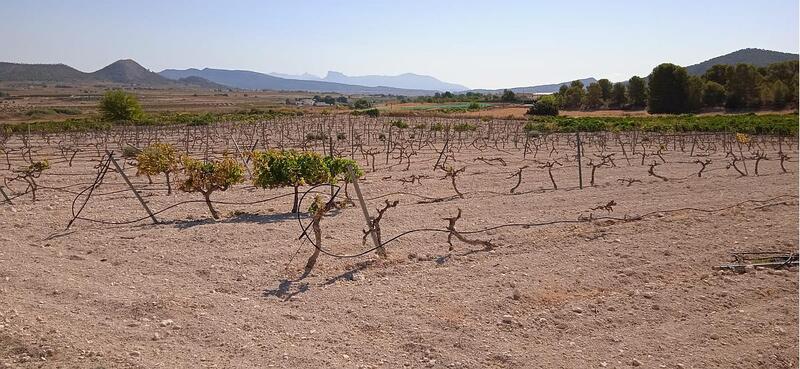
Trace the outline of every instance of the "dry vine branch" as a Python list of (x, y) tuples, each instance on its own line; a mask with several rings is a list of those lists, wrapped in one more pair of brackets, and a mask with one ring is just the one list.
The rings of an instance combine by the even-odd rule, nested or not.
[(757, 151), (753, 153), (755, 161), (755, 166), (754, 171), (756, 176), (760, 175), (759, 174), (758, 170), (760, 161), (763, 160), (769, 160), (769, 159), (766, 154), (762, 151)]
[(630, 178), (620, 178), (617, 180), (621, 183), (627, 183), (626, 187), (630, 187), (633, 183), (641, 183), (641, 180)]
[(470, 240), (465, 237), (455, 229), (456, 222), (460, 219), (462, 214), (462, 210), (458, 207), (458, 212), (455, 217), (443, 218), (444, 220), (448, 220), (449, 223), (446, 229), (450, 231), (448, 237), (449, 251), (453, 251), (454, 247), (452, 243), (452, 237), (454, 236), (461, 241), (470, 245), (482, 245), (486, 251), (491, 250), (495, 247), (491, 242), (487, 241), (479, 240)]
[[(383, 217), (385, 212), (389, 209), (397, 206), (399, 202), (399, 199), (392, 202), (385, 200), (385, 206), (381, 209), (377, 209), (378, 215), (371, 219), (371, 228), (368, 230), (362, 230), (363, 234), (362, 241), (362, 246), (366, 244), (367, 236), (373, 233), (376, 236), (379, 246), (382, 242), (381, 237), (381, 233), (380, 222)], [(384, 247), (380, 245), (376, 250), (376, 251), (380, 257), (384, 258), (388, 257)]]
[(780, 165), (783, 172), (783, 173), (787, 173), (788, 172), (784, 165), (784, 162), (789, 159), (791, 158), (782, 152), (779, 152), (780, 158)]
[(518, 169), (518, 171), (512, 174), (508, 177), (505, 179), (509, 179), (512, 178), (516, 176), (517, 178), (517, 182), (515, 186), (511, 188), (510, 193), (514, 194), (516, 190), (521, 184), (522, 178), (522, 174), (523, 170), (530, 167), (526, 165)]
[(445, 169), (446, 173), (444, 177), (440, 178), (442, 180), (449, 178), (451, 179), (451, 183), (454, 190), (459, 198), (464, 198), (463, 194), (458, 190), (456, 182), (456, 177), (465, 171), (466, 167), (462, 167), (461, 169), (456, 170), (452, 167), (448, 167)]
[(668, 181), (668, 178), (663, 176), (661, 176), (655, 173), (654, 168), (657, 166), (662, 165), (654, 161), (650, 165), (648, 170), (648, 174), (655, 177), (663, 180), (664, 181)]
[(617, 203), (613, 200), (610, 201), (604, 205), (600, 205), (589, 209), (592, 210), (604, 210), (608, 212), (609, 213), (613, 212), (613, 207), (617, 205)]
[(310, 208), (313, 212), (311, 226), (315, 236), (315, 242), (316, 244), (314, 252), (307, 262), (305, 268), (305, 275), (309, 274), (315, 265), (319, 256), (322, 245), (322, 239), (320, 223), (324, 214), (332, 209), (333, 203), (331, 202), (323, 203), (321, 196), (317, 195), (314, 200)]
[(491, 165), (495, 165), (491, 163), (493, 162), (498, 162), (503, 166), (507, 166), (507, 165), (504, 159), (499, 157), (495, 158), (490, 158), (478, 157), (474, 159), (473, 158), (473, 162), (477, 161), (481, 161), (485, 163)]
[(697, 160), (694, 162), (701, 165), (701, 169), (698, 171), (697, 176), (700, 177), (701, 177), (707, 166), (707, 165), (711, 164), (712, 161), (709, 159), (704, 160), (706, 161)]
[(538, 167), (541, 168), (546, 168), (548, 169), (548, 173), (554, 188), (554, 190), (558, 190), (557, 185), (552, 174), (552, 169), (554, 165), (562, 166), (562, 164), (556, 160), (552, 161), (553, 162), (548, 161), (548, 162)]

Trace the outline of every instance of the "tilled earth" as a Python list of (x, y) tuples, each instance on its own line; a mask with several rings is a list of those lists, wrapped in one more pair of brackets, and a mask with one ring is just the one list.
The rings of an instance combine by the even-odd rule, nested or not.
[[(400, 200), (399, 206), (388, 210), (381, 223), (384, 241), (407, 230), (444, 227), (459, 208), (464, 212), (455, 229), (467, 231), (510, 225), (464, 236), (493, 243), (492, 250), (454, 240), (450, 252), (446, 232), (413, 232), (387, 244), (388, 260), (371, 254), (353, 258), (322, 256), (310, 275), (300, 278), (312, 245), (299, 241), (300, 225), (291, 213), (291, 196), (256, 204), (242, 204), (292, 192), (286, 189), (262, 190), (244, 184), (214, 195), (223, 219), (211, 221), (204, 203), (191, 203), (157, 214), (163, 224), (151, 225), (146, 219), (135, 224), (113, 225), (78, 220), (65, 232), (75, 194), (96, 176), (92, 163), (58, 164), (39, 180), (43, 187), (77, 185), (59, 190), (40, 188), (35, 204), (26, 195), (0, 207), (0, 368), (406, 368), (796, 368), (798, 364), (798, 275), (796, 270), (749, 269), (744, 273), (715, 271), (714, 267), (731, 262), (731, 252), (776, 251), (790, 252), (798, 250), (797, 163), (784, 175), (776, 160), (761, 162), (760, 176), (739, 177), (718, 154), (701, 179), (687, 154), (667, 155), (657, 170), (667, 181), (647, 175), (648, 167), (616, 158), (616, 168), (598, 168), (596, 186), (579, 190), (574, 162), (553, 170), (560, 189), (554, 191), (546, 170), (518, 155), (504, 155), (508, 166), (472, 160), (483, 153), (461, 152), (455, 165), (468, 167), (456, 180), (465, 197), (434, 201), (454, 195), (450, 182), (431, 170), (437, 157), (412, 157), (412, 167), (380, 165), (360, 183), (373, 215), (385, 200)], [(110, 222), (147, 217), (142, 209), (115, 174), (110, 172), (81, 216)], [(355, 253), (371, 246), (369, 238), (362, 248), (363, 217), (358, 207), (346, 207), (322, 219), (323, 248), (335, 253)], [(161, 177), (152, 186), (142, 177), (133, 178), (154, 210), (201, 196), (181, 193), (166, 196)], [(530, 164), (515, 195), (508, 194), (517, 179), (508, 177), (524, 164)], [(430, 176), (419, 185), (397, 181), (413, 174)], [(613, 211), (591, 209), (615, 200)], [(554, 221), (569, 222), (522, 226), (511, 223), (544, 223)], [(619, 178), (640, 179), (627, 187)]]

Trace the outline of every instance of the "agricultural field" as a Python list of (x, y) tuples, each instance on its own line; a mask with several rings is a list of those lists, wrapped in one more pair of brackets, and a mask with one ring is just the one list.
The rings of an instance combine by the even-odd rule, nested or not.
[[(279, 368), (717, 368), (795, 368), (798, 364), (798, 271), (785, 256), (798, 251), (798, 157), (797, 116), (593, 120), (557, 118), (532, 121), (495, 119), (329, 115), (325, 116), (277, 116), (246, 122), (128, 126), (58, 132), (36, 129), (0, 130), (0, 173), (4, 197), (0, 201), (0, 368), (194, 368), (198, 367)], [(299, 186), (299, 213), (292, 213), (295, 192), (291, 186), (265, 186), (259, 180), (269, 150), (288, 150), (354, 160), (364, 173), (354, 184), (339, 176), (336, 185)], [(220, 187), (209, 196), (218, 220), (206, 202), (193, 181), (209, 161), (242, 167), (239, 181)], [(170, 180), (162, 174), (144, 175), (141, 152), (165, 143), (186, 159), (172, 169)], [(359, 196), (366, 204), (375, 232), (368, 232)], [(320, 251), (313, 268), (306, 267), (315, 250)], [(724, 119), (734, 131), (718, 129)]]

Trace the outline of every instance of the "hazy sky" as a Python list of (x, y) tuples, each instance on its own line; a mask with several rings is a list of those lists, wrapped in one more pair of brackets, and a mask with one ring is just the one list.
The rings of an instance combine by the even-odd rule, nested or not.
[(57, 0), (0, 0), (0, 61), (35, 63), (64, 63), (85, 71), (94, 71), (118, 59), (131, 58), (154, 71), (170, 68), (209, 67), (299, 74), (305, 72), (321, 75), (332, 69), (349, 75), (419, 73), (476, 88), (498, 88), (558, 82), (591, 76), (619, 81), (635, 74), (646, 75), (661, 61), (687, 65), (749, 46), (788, 52), (798, 52), (798, 0), (731, 0), (485, 1), (285, 1)]

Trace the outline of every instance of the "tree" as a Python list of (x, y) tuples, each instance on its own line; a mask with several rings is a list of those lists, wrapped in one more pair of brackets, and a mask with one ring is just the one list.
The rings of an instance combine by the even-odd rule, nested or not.
[(669, 63), (664, 63), (655, 67), (650, 75), (649, 86), (648, 112), (653, 113), (679, 114), (688, 112), (690, 108), (689, 104), (688, 75), (685, 68)]
[(597, 82), (601, 89), (601, 96), (602, 100), (606, 102), (610, 100), (612, 95), (612, 90), (613, 86), (611, 82), (607, 79), (603, 78), (605, 79), (601, 79)]
[(712, 81), (723, 86), (726, 85), (732, 73), (732, 67), (729, 65), (722, 64), (714, 65), (705, 72), (702, 77), (703, 78), (708, 81)]
[(596, 109), (602, 106), (602, 88), (599, 83), (595, 82), (590, 84), (587, 89), (587, 93), (585, 97), (584, 108), (589, 109)]
[(294, 197), (292, 213), (298, 213), (299, 187), (303, 185), (316, 185), (324, 183), (330, 180), (330, 173), (320, 154), (313, 152), (298, 152), (294, 150), (279, 151), (274, 149), (264, 152), (252, 152), (254, 170), (253, 174), (255, 186), (263, 188), (273, 188), (289, 186), (294, 187)]
[(369, 109), (372, 105), (368, 100), (364, 99), (357, 99), (353, 105), (353, 108), (358, 109)]
[(216, 191), (226, 191), (231, 185), (239, 183), (243, 180), (243, 167), (233, 159), (227, 157), (219, 161), (201, 161), (193, 158), (185, 157), (183, 160), (185, 180), (179, 187), (182, 191), (189, 192), (200, 192), (203, 196), (206, 203), (214, 219), (219, 219), (219, 214), (213, 207), (209, 196)]
[(646, 105), (648, 97), (647, 85), (644, 79), (638, 76), (634, 76), (629, 79), (628, 88), (628, 93), (629, 101), (631, 105), (638, 108), (642, 108)]
[(155, 143), (145, 148), (136, 156), (137, 164), (137, 171), (136, 175), (144, 174), (150, 176), (163, 173), (166, 177), (167, 191), (168, 196), (172, 193), (171, 189), (170, 174), (178, 170), (180, 159), (177, 151), (173, 145), (162, 143)]
[(758, 86), (762, 77), (753, 65), (745, 64), (738, 64), (732, 69), (732, 73), (726, 86), (727, 95), (726, 108), (733, 109), (741, 109), (751, 107), (757, 107), (760, 103)]
[(528, 110), (526, 114), (532, 115), (547, 116), (557, 116), (559, 112), (556, 97), (552, 95), (547, 95), (541, 97), (535, 101), (532, 107)]
[(772, 99), (772, 107), (775, 109), (780, 109), (784, 108), (787, 104), (790, 97), (790, 92), (788, 87), (780, 80), (775, 80), (771, 85), (771, 89), (773, 94)]
[(99, 108), (104, 119), (108, 121), (134, 121), (140, 119), (143, 115), (141, 107), (135, 95), (117, 89), (106, 92), (100, 103)]
[(336, 98), (336, 102), (338, 103), (347, 104), (348, 102), (348, 98), (345, 96), (340, 96)]
[(566, 90), (563, 103), (564, 107), (570, 109), (575, 109), (579, 108), (584, 98), (585, 93), (584, 86), (582, 82), (578, 80), (571, 82), (570, 86)]
[(625, 84), (618, 82), (613, 85), (611, 95), (611, 104), (618, 108), (622, 108), (627, 102), (626, 89)]
[(688, 103), (689, 111), (696, 111), (700, 110), (703, 106), (703, 90), (705, 86), (705, 82), (702, 78), (695, 76), (690, 76), (688, 82), (687, 88), (688, 98)]
[(501, 96), (501, 101), (506, 102), (515, 102), (516, 100), (516, 96), (514, 92), (506, 89)]
[(725, 101), (726, 96), (726, 92), (724, 86), (714, 81), (709, 80), (705, 84), (703, 91), (703, 105), (710, 107), (718, 107), (723, 105)]

